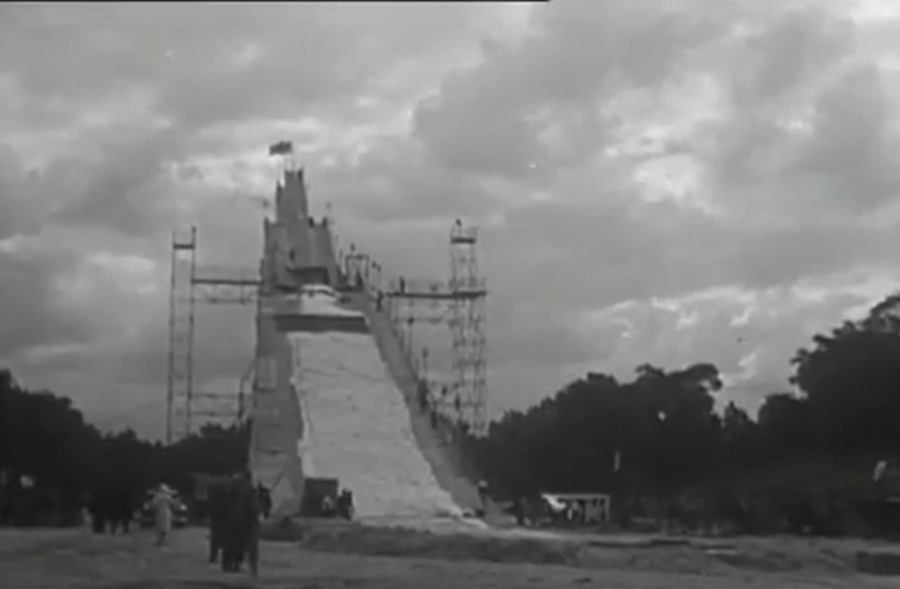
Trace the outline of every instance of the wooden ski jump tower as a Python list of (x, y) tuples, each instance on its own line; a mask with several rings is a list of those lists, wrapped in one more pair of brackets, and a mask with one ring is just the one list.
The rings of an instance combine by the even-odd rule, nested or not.
[[(451, 338), (451, 382), (448, 390), (432, 391), (432, 400), (476, 435), (485, 434), (489, 421), (485, 333), (486, 283), (479, 273), (477, 258), (477, 231), (456, 220), (449, 234), (449, 277), (447, 281), (391, 280), (384, 292), (397, 333), (412, 365), (423, 380), (427, 380), (428, 348), (421, 350), (421, 364), (412, 345), (414, 324), (419, 323), (441, 324), (449, 327)], [(197, 267), (197, 230), (192, 227), (189, 237), (173, 235), (172, 243), (166, 429), (166, 442), (171, 443), (198, 431), (203, 422), (240, 420), (248, 415), (249, 403), (245, 402), (244, 388), (252, 381), (255, 390), (259, 375), (255, 373), (256, 361), (251, 362), (236, 391), (198, 392), (194, 390), (194, 339), (196, 303), (255, 305), (259, 316), (262, 297), (259, 289), (270, 290), (272, 286), (266, 265), (254, 269)], [(369, 286), (382, 284), (382, 267), (351, 245), (350, 252), (339, 261), (349, 277), (359, 274)], [(283, 141), (270, 146), (268, 155), (282, 157), (280, 175), (302, 183), (302, 173), (296, 172), (292, 143)], [(337, 249), (332, 242), (330, 251)]]

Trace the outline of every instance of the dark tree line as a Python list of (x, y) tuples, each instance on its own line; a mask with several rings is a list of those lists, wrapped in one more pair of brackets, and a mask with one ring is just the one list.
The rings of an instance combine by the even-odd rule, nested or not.
[(763, 469), (815, 459), (839, 460), (862, 456), (900, 457), (900, 322), (893, 312), (900, 302), (899, 294), (878, 303), (862, 321), (846, 322), (826, 335), (818, 335), (790, 361), (793, 368), (792, 382), (800, 393), (776, 392), (767, 396), (755, 419), (732, 403), (719, 413), (713, 409), (721, 383), (717, 367), (702, 362), (677, 371), (647, 365), (639, 366), (634, 379), (623, 383), (608, 375), (591, 373), (565, 387), (554, 396), (525, 411), (511, 411), (492, 424), (486, 438), (466, 440), (469, 459), (494, 489), (507, 497), (544, 491), (571, 492), (605, 492), (670, 498), (709, 481), (724, 480)]
[[(799, 394), (780, 392), (770, 393), (754, 419), (733, 403), (716, 413), (714, 400), (722, 385), (717, 367), (701, 362), (676, 371), (642, 364), (631, 381), (622, 382), (606, 374), (589, 373), (529, 410), (510, 412), (492, 424), (487, 438), (464, 437), (464, 456), (500, 496), (527, 495), (540, 491), (611, 491), (622, 497), (671, 497), (685, 494), (709, 481), (729, 481), (753, 472), (816, 460), (850, 460), (859, 456), (900, 456), (900, 389), (900, 321), (894, 313), (900, 306), (900, 294), (876, 304), (862, 321), (844, 323), (827, 334), (817, 336), (790, 360)], [(0, 520), (28, 523), (63, 523), (85, 505), (86, 496), (122, 494), (139, 495), (161, 480), (191, 495), (194, 473), (225, 474), (241, 469), (247, 456), (248, 428), (207, 426), (203, 431), (168, 448), (139, 439), (131, 430), (103, 434), (85, 421), (68, 399), (45, 392), (29, 392), (18, 385), (9, 371), (0, 371)], [(31, 489), (20, 488), (26, 478), (34, 481)]]
[(141, 439), (131, 430), (104, 433), (86, 422), (80, 411), (73, 407), (69, 399), (46, 392), (31, 392), (18, 385), (10, 371), (0, 369), (0, 522), (24, 525), (65, 525), (77, 522), (82, 510), (98, 499), (123, 501), (132, 508), (137, 508), (147, 490), (163, 481), (189, 497), (193, 492), (194, 473), (229, 474), (244, 467), (249, 439), (247, 427), (206, 426), (198, 433), (168, 447)]

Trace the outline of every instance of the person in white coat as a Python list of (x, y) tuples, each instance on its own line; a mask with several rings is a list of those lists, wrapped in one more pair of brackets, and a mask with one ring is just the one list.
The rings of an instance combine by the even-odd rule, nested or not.
[(166, 544), (167, 540), (172, 528), (172, 517), (174, 497), (173, 491), (166, 484), (161, 484), (155, 492), (152, 501), (155, 517), (155, 528), (157, 536), (157, 544), (161, 546)]

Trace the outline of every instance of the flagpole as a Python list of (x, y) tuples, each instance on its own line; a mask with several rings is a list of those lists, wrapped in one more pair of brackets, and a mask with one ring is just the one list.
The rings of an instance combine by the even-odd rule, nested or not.
[(279, 156), (281, 160), (279, 170), (281, 177), (286, 176), (287, 172), (296, 169), (296, 163), (294, 159), (293, 142), (282, 140), (269, 146), (268, 152), (269, 156)]

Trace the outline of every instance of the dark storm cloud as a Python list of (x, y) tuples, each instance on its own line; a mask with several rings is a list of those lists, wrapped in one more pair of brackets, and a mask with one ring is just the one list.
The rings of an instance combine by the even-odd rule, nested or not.
[(49, 222), (87, 231), (115, 231), (134, 238), (155, 236), (161, 227), (171, 226), (175, 218), (172, 183), (167, 181), (169, 174), (166, 166), (178, 160), (177, 138), (173, 133), (162, 131), (151, 131), (129, 134), (127, 129), (119, 129), (124, 134), (111, 137), (103, 144), (96, 155), (77, 162), (56, 161), (46, 171), (46, 182), (59, 190), (51, 195), (54, 201), (54, 212), (48, 217)]
[[(197, 306), (195, 314), (195, 357), (194, 378), (198, 390), (210, 390), (209, 382), (224, 376), (231, 377), (236, 381), (247, 370), (253, 354), (255, 338), (255, 324), (253, 314), (254, 306), (238, 307), (211, 306), (202, 303)], [(167, 332), (168, 325), (164, 320), (146, 324), (140, 335), (127, 348), (112, 356), (112, 360), (106, 368), (117, 380), (141, 384), (165, 382), (159, 379), (166, 374)], [(160, 306), (156, 314), (162, 319), (168, 310)]]
[(847, 208), (851, 214), (875, 210), (900, 193), (900, 172), (893, 157), (900, 143), (894, 123), (896, 114), (888, 105), (881, 73), (873, 63), (855, 64), (826, 89), (817, 101), (812, 134), (801, 147), (792, 173), (814, 179), (819, 198)]
[[(466, 26), (474, 8), (449, 5), (388, 8), (368, 5), (328, 6), (319, 4), (277, 5), (144, 4), (125, 6), (99, 4), (72, 6), (10, 6), (0, 45), (1, 63), (13, 66), (18, 80), (31, 95), (48, 104), (58, 100), (83, 104), (131, 88), (145, 89), (158, 97), (157, 109), (179, 124), (195, 127), (250, 118), (294, 118), (310, 114), (309, 109), (345, 106), (376, 76), (398, 59), (406, 59), (420, 47), (449, 42), (459, 29)], [(239, 58), (243, 52), (258, 59), (242, 65)]]
[(490, 357), (492, 364), (502, 366), (512, 363), (527, 363), (537, 366), (550, 366), (563, 364), (574, 364), (588, 361), (595, 357), (593, 343), (590, 338), (579, 333), (576, 328), (579, 317), (574, 313), (569, 316), (559, 313), (550, 312), (542, 305), (523, 303), (512, 307), (501, 304), (494, 304), (493, 300), (488, 310), (491, 323), (491, 342), (503, 342), (492, 347)]
[[(659, 5), (645, 2), (595, 2), (574, 0), (558, 7), (534, 11), (532, 32), (518, 45), (511, 48), (487, 48), (481, 65), (447, 77), (438, 94), (421, 103), (414, 114), (414, 135), (437, 163), (460, 173), (477, 173), (522, 179), (551, 173), (561, 164), (575, 165), (582, 162), (570, 156), (560, 161), (541, 144), (540, 135), (548, 121), (562, 125), (567, 140), (582, 138), (581, 155), (588, 158), (603, 142), (606, 123), (597, 101), (611, 90), (626, 87), (657, 89), (682, 65), (689, 52), (717, 31), (705, 21), (701, 12), (659, 12)], [(532, 164), (539, 164), (541, 174), (529, 174)]]
[(20, 351), (32, 346), (84, 341), (95, 334), (90, 320), (76, 314), (72, 314), (58, 304), (55, 294), (58, 279), (78, 258), (62, 248), (50, 252), (44, 251), (9, 253), (0, 250), (0, 317), (0, 361), (6, 361)]
[[(438, 94), (421, 103), (415, 114), (413, 134), (433, 161), (462, 175), (514, 178), (521, 183), (506, 195), (502, 227), (486, 227), (495, 309), (506, 309), (523, 300), (536, 305), (559, 326), (568, 312), (657, 296), (677, 296), (727, 283), (753, 289), (792, 284), (803, 276), (826, 276), (856, 267), (862, 260), (873, 266), (888, 265), (892, 229), (872, 229), (864, 216), (896, 195), (895, 166), (886, 165), (894, 151), (892, 124), (897, 110), (885, 100), (884, 74), (868, 61), (846, 62), (855, 50), (856, 26), (844, 17), (826, 12), (827, 6), (758, 10), (741, 13), (708, 11), (709, 3), (683, 3), (669, 14), (648, 11), (644, 5), (570, 3), (537, 15), (533, 32), (517, 47), (487, 50), (480, 65), (447, 78)], [(559, 182), (608, 146), (620, 119), (603, 113), (599, 102), (626, 89), (655, 93), (686, 74), (714, 72), (727, 91), (725, 108), (714, 130), (713, 151), (700, 150), (711, 200), (725, 215), (713, 216), (667, 203), (642, 203), (635, 184), (623, 187), (615, 176), (611, 182), (600, 172), (580, 185)], [(565, 138), (587, 137), (578, 157), (561, 162), (541, 138), (549, 123), (562, 126)], [(497, 311), (492, 317), (493, 349), (514, 349), (518, 342), (510, 315)], [(814, 110), (807, 134), (786, 132), (783, 123), (806, 108)], [(564, 346), (556, 338), (541, 349), (538, 337), (531, 357), (550, 357)], [(566, 328), (571, 346), (586, 351), (593, 343)], [(526, 191), (538, 187), (551, 194), (547, 200), (531, 205)], [(745, 23), (755, 32), (738, 42), (736, 31)], [(569, 119), (559, 114), (573, 111), (582, 116)], [(685, 154), (696, 149), (682, 143)]]
[[(572, 363), (583, 359), (598, 346), (563, 322), (568, 313), (657, 296), (679, 296), (724, 284), (759, 289), (789, 285), (806, 276), (826, 276), (855, 267), (863, 260), (874, 266), (888, 267), (892, 229), (872, 229), (864, 217), (847, 214), (867, 212), (890, 192), (892, 170), (879, 164), (892, 151), (885, 118), (896, 115), (885, 103), (880, 77), (866, 62), (841, 71), (835, 67), (854, 51), (855, 26), (843, 17), (826, 13), (823, 7), (722, 14), (702, 10), (709, 4), (689, 3), (694, 10), (663, 15), (571, 3), (535, 17), (535, 31), (515, 48), (488, 47), (481, 64), (453, 75), (415, 110), (413, 135), (435, 166), (477, 183), (501, 177), (513, 180), (500, 198), (472, 203), (460, 198), (455, 208), (476, 220), (502, 210), (502, 225), (483, 224), (484, 250), (493, 286), (491, 309), (492, 356), (495, 366), (524, 355), (536, 359), (557, 357), (560, 349)], [(704, 151), (682, 143), (682, 153), (699, 152), (710, 183), (711, 201), (726, 214), (714, 216), (667, 202), (645, 204), (634, 185), (622, 185), (620, 174), (581, 174), (581, 182), (571, 180), (574, 171), (604, 149), (620, 119), (600, 113), (598, 101), (629, 87), (652, 93), (694, 69), (703, 73), (711, 59), (729, 100), (714, 130), (714, 151)], [(385, 216), (401, 216), (417, 207), (436, 211), (448, 202), (443, 192), (433, 203), (420, 192), (403, 201), (389, 177), (380, 190), (394, 196), (372, 203), (397, 203)], [(549, 123), (562, 126), (565, 139), (585, 138), (579, 156), (560, 161), (539, 137)], [(525, 337), (509, 311), (521, 302), (542, 310), (527, 322), (555, 324), (554, 337)], [(786, 133), (780, 121), (797, 105), (815, 109), (808, 135)], [(779, 319), (791, 333), (808, 333), (797, 310)], [(756, 31), (738, 44), (732, 33), (745, 21)], [(530, 204), (528, 192), (537, 186), (552, 195), (546, 201)], [(684, 349), (700, 355), (717, 347), (705, 339)], [(436, 186), (453, 186), (437, 172), (431, 176)], [(610, 33), (601, 35), (578, 34), (590, 26)], [(724, 325), (715, 321), (718, 339), (729, 335)], [(652, 335), (666, 340), (668, 327), (660, 326)], [(638, 363), (640, 351), (628, 352), (626, 362)], [(734, 367), (736, 357), (722, 363)]]
[(853, 48), (856, 30), (848, 18), (829, 13), (825, 4), (806, 4), (779, 14), (773, 11), (767, 26), (739, 39), (730, 81), (731, 98), (738, 108), (755, 109), (804, 89), (827, 69), (845, 57)]
[(787, 216), (781, 225), (759, 224), (713, 218), (667, 203), (641, 204), (634, 196), (622, 195), (578, 206), (546, 203), (520, 207), (509, 212), (507, 229), (491, 241), (506, 250), (502, 260), (495, 260), (490, 271), (505, 302), (523, 298), (560, 312), (601, 308), (629, 300), (680, 296), (721, 285), (731, 285), (752, 289), (790, 285), (801, 277), (825, 276), (855, 267), (863, 259), (869, 266), (889, 268), (892, 264), (892, 248), (896, 227), (873, 226), (840, 218), (799, 220)]
[[(709, 169), (723, 198), (730, 198), (739, 210), (762, 210), (793, 217), (830, 215), (836, 212), (856, 216), (876, 209), (897, 193), (900, 183), (891, 155), (897, 146), (896, 107), (890, 104), (887, 73), (869, 58), (856, 57), (854, 51), (864, 33), (859, 31), (847, 17), (828, 13), (826, 4), (817, 4), (789, 12), (774, 20), (768, 30), (746, 39), (737, 56), (745, 66), (732, 69), (730, 114), (716, 135), (716, 149), (709, 161)], [(785, 123), (790, 117), (803, 120), (808, 132), (790, 131)]]
[(0, 242), (21, 235), (33, 234), (37, 230), (38, 216), (34, 200), (36, 196), (32, 190), (32, 180), (23, 168), (21, 162), (12, 149), (0, 143)]
[(361, 222), (378, 224), (395, 222), (449, 220), (462, 215), (480, 217), (496, 211), (503, 203), (500, 195), (473, 173), (465, 174), (441, 166), (423, 154), (416, 144), (400, 139), (387, 139), (376, 144), (362, 155), (356, 163), (321, 171), (310, 170), (311, 179), (321, 178), (327, 196), (339, 205), (341, 213), (354, 217)]
[[(786, 287), (772, 287), (752, 294), (748, 313), (748, 301), (731, 296), (729, 292), (708, 292), (686, 297), (676, 308), (657, 306), (651, 301), (634, 303), (629, 308), (609, 311), (601, 321), (605, 332), (612, 332), (614, 351), (608, 356), (606, 368), (625, 378), (633, 372), (634, 364), (628, 360), (638, 354), (653, 364), (673, 368), (696, 362), (700, 350), (703, 359), (713, 362), (724, 373), (737, 379), (734, 389), (722, 391), (718, 396), (725, 400), (736, 400), (755, 410), (767, 394), (777, 391), (790, 390), (787, 380), (791, 369), (790, 360), (799, 348), (808, 346), (814, 333), (825, 331), (842, 321), (845, 310), (868, 302), (866, 297), (840, 290), (816, 298)], [(752, 374), (743, 376), (744, 369), (740, 364), (752, 355)], [(690, 325), (678, 325), (680, 318), (694, 314), (698, 320)], [(628, 320), (628, 336), (624, 337), (625, 330), (615, 320)], [(747, 321), (734, 321), (743, 316)]]
[[(164, 381), (165, 305), (159, 305), (154, 320), (108, 312), (112, 309), (149, 308), (144, 294), (114, 285), (133, 278), (113, 268), (91, 270), (90, 280), (109, 287), (64, 309), (72, 318), (55, 312), (63, 296), (52, 287), (62, 274), (78, 272), (90, 255), (102, 250), (126, 258), (134, 254), (157, 262), (155, 302), (165, 301), (168, 234), (177, 225), (199, 224), (202, 262), (257, 265), (262, 210), (242, 203), (247, 189), (203, 186), (210, 178), (194, 165), (194, 174), (172, 178), (172, 165), (199, 154), (197, 147), (215, 155), (228, 155), (241, 146), (229, 127), (274, 119), (330, 116), (352, 121), (361, 119), (355, 100), (379, 89), (373, 87), (386, 72), (419, 59), (424, 51), (451, 49), (459, 34), (469, 27), (474, 7), (455, 5), (402, 8), (325, 6), (95, 5), (47, 7), (18, 5), (5, 7), (0, 26), (0, 85), (12, 99), (4, 104), (2, 124), (13, 146), (47, 133), (43, 151), (55, 155), (39, 170), (3, 153), (0, 241), (29, 228), (67, 253), (67, 265), (3, 259), (4, 315), (22, 319), (4, 323), (3, 360), (14, 358), (27, 377), (56, 386), (98, 407), (97, 396), (117, 390), (115, 404), (140, 403), (128, 393), (145, 394), (144, 381), (158, 388)], [(198, 363), (198, 379), (244, 372), (254, 327), (236, 319), (207, 323), (198, 317), (203, 356)], [(32, 355), (29, 346), (71, 340), (83, 344)], [(104, 379), (75, 378), (78, 368), (90, 367)], [(108, 330), (97, 342), (97, 329)], [(96, 120), (85, 126), (86, 113)]]
[[(230, 204), (249, 195), (248, 186), (223, 188), (197, 160), (173, 179), (170, 166), (200, 155), (229, 157), (266, 146), (245, 145), (253, 126), (308, 118), (327, 131), (296, 137), (317, 198), (334, 201), (342, 238), (371, 250), (398, 273), (444, 277), (447, 268), (446, 231), (457, 216), (481, 225), (483, 266), (491, 279), (491, 361), (499, 378), (524, 383), (502, 372), (529, 366), (547, 376), (566, 364), (643, 361), (643, 350), (619, 348), (578, 323), (578, 313), (654, 296), (680, 296), (726, 283), (756, 288), (791, 283), (806, 275), (828, 275), (866, 262), (887, 267), (891, 226), (873, 231), (867, 218), (894, 195), (894, 104), (886, 98), (894, 87), (865, 60), (837, 65), (856, 51), (857, 29), (825, 3), (795, 10), (782, 3), (624, 0), (609, 2), (570, 0), (532, 9), (527, 33), (513, 43), (480, 39), (477, 21), (492, 8), (459, 4), (414, 7), (294, 5), (5, 6), (0, 23), (0, 86), (16, 96), (0, 109), (13, 146), (31, 132), (58, 131), (79, 147), (34, 173), (22, 163), (0, 167), (0, 188), (9, 194), (37, 193), (36, 205), (0, 196), (0, 238), (40, 229), (78, 259), (103, 249), (154, 260), (155, 296), (116, 288), (77, 307), (80, 320), (110, 329), (109, 306), (158, 306), (156, 324), (83, 360), (109, 366), (110, 382), (128, 382), (139, 395), (162, 384), (167, 245), (173, 224), (199, 224), (203, 260), (255, 265), (259, 250), (261, 210)], [(671, 202), (646, 203), (632, 177), (634, 159), (613, 160), (604, 155), (636, 121), (616, 107), (635, 98), (656, 105), (689, 76), (703, 74), (721, 84), (722, 112), (699, 135), (670, 141), (702, 168), (702, 192), (721, 213), (715, 217)], [(253, 329), (237, 319), (216, 324), (204, 349), (206, 375), (241, 373)], [(393, 119), (433, 81), (441, 83), (408, 112), (409, 133), (394, 128), (360, 140), (331, 138), (382, 123), (379, 107)], [(62, 269), (53, 264), (29, 280), (43, 292), (31, 300), (9, 297), (9, 311), (20, 304), (53, 309), (56, 296), (48, 286)], [(815, 111), (804, 133), (787, 133), (782, 121), (807, 107)], [(718, 341), (711, 335), (687, 341), (684, 354), (703, 357)], [(473, 52), (482, 40), (480, 59), (447, 73), (457, 49)], [(673, 326), (647, 318), (651, 341), (670, 338)], [(803, 312), (790, 310), (779, 320), (787, 331), (799, 329)], [(111, 120), (84, 127), (82, 114), (102, 112)], [(86, 380), (76, 387), (83, 395), (103, 384)], [(44, 312), (42, 319), (65, 326), (66, 318)], [(697, 323), (721, 331), (725, 320), (703, 321)], [(80, 355), (54, 357), (70, 368)], [(73, 327), (68, 339), (92, 340)], [(360, 106), (374, 97), (378, 108)]]

